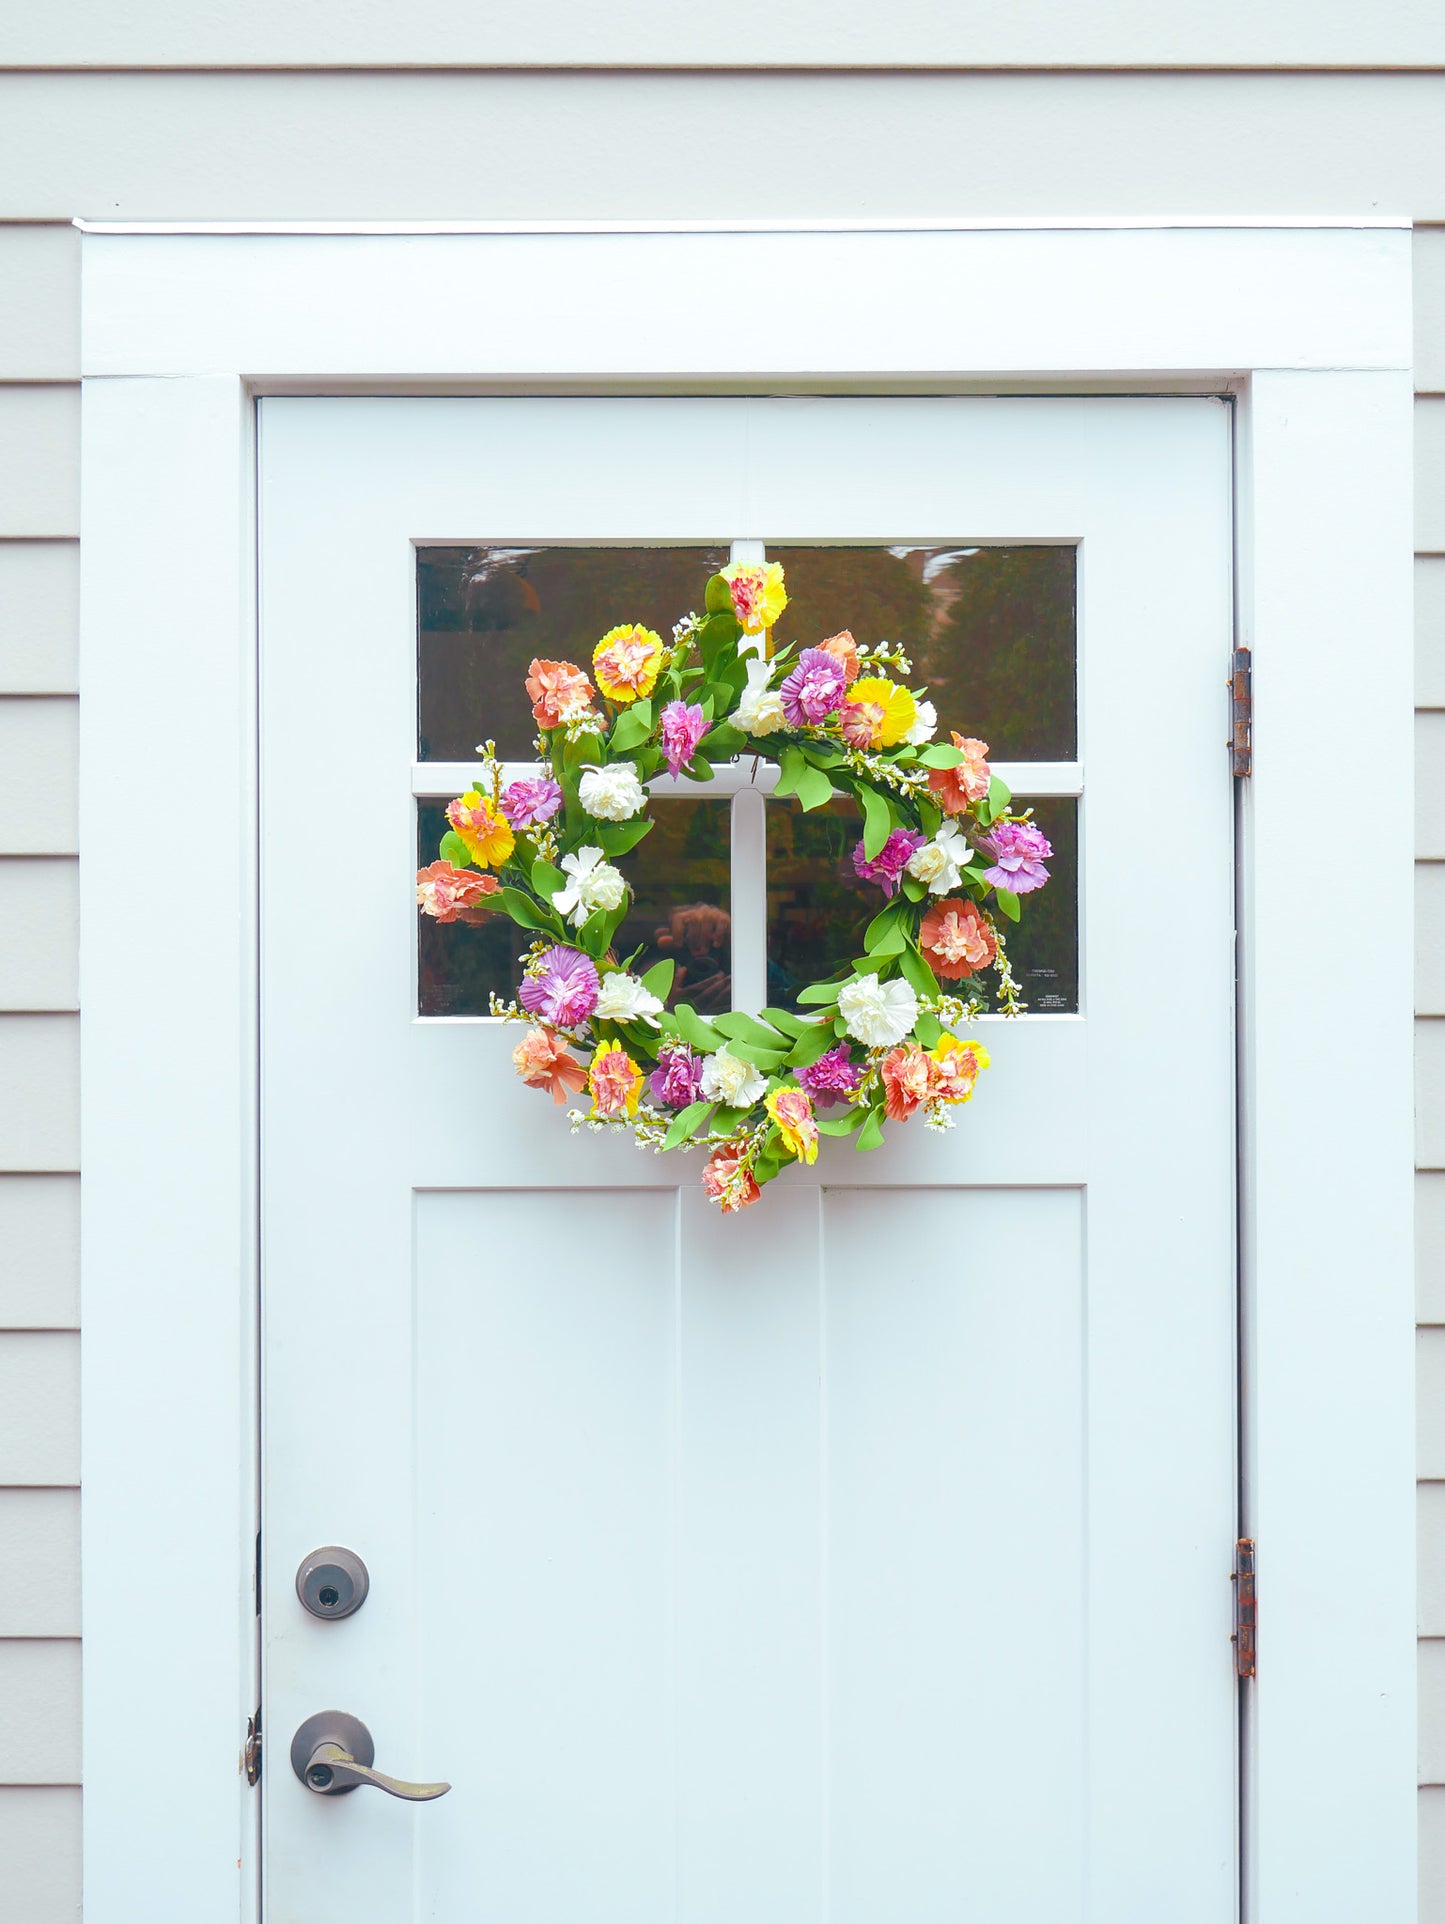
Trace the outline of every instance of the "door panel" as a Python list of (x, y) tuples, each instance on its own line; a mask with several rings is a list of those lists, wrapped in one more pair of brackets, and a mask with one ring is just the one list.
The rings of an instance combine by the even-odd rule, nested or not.
[[(1222, 685), (1230, 638), (1228, 416), (1215, 401), (277, 400), (262, 404), (261, 470), (266, 1898), (270, 1923), (847, 1923), (975, 1917), (1017, 1924), (1226, 1924), (1234, 1915), (1234, 1715), (1228, 1577), (1233, 1528), (1232, 836)], [(510, 1072), (514, 1034), (486, 1017), (418, 1017), (418, 947), (409, 889), (417, 842), (417, 548), (628, 543), (945, 543), (1077, 545), (1079, 1012), (985, 1023), (994, 1066), (950, 1135), (898, 1128), (874, 1156), (832, 1141), (740, 1218), (719, 1220), (697, 1188), (698, 1159), (656, 1159), (567, 1125)], [(290, 1731), (333, 1704), (368, 1722), (382, 1770), (454, 1785), (431, 1805), (310, 1794), (286, 1767)], [(291, 1582), (303, 1554), (339, 1541), (366, 1557), (373, 1591), (355, 1617), (323, 1625), (302, 1613)], [(763, 833), (739, 839), (734, 817), (733, 944), (763, 941)]]

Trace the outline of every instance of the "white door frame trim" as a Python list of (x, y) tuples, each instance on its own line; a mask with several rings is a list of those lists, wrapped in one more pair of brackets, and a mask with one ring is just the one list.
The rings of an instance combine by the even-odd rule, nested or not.
[[(257, 956), (253, 397), (265, 391), (612, 388), (1213, 390), (1237, 395), (1240, 635), (1255, 648), (1256, 771), (1241, 800), (1245, 1527), (1260, 1540), (1261, 1668), (1246, 1714), (1247, 1917), (1255, 1924), (1314, 1924), (1328, 1916), (1415, 1924), (1411, 941), (1411, 340), (1409, 231), (1339, 222), (842, 229), (824, 222), (598, 232), (86, 233), (83, 245), (82, 714), (85, 1811), (87, 1924), (129, 1924), (140, 1891), (153, 1924), (256, 1916), (257, 1802), (234, 1767), (255, 1697)], [(1324, 931), (1349, 930), (1344, 824), (1305, 834), (1301, 799), (1332, 781), (1364, 785), (1389, 769), (1400, 831), (1369, 850), (1371, 892), (1401, 910), (1346, 938), (1373, 996), (1344, 1034)], [(644, 325), (609, 289), (658, 290)], [(270, 1769), (285, 1769), (285, 1733), (272, 1734)]]

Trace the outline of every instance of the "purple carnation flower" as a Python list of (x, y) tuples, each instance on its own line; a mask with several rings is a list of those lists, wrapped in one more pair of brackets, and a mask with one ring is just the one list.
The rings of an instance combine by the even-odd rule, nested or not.
[(798, 1083), (819, 1107), (830, 1107), (854, 1091), (863, 1077), (864, 1068), (851, 1062), (847, 1043), (840, 1042), (811, 1065), (799, 1069), (795, 1072)]
[(659, 1052), (658, 1065), (649, 1078), (649, 1089), (653, 1097), (665, 1106), (680, 1110), (699, 1099), (703, 1062), (686, 1043), (663, 1046)]
[(581, 951), (565, 946), (554, 946), (545, 953), (537, 972), (525, 976), (517, 994), (523, 1007), (559, 1028), (575, 1028), (592, 1015), (598, 999), (599, 979), (594, 963)]
[(853, 861), (856, 872), (861, 879), (878, 882), (886, 897), (892, 898), (905, 867), (913, 855), (927, 840), (922, 834), (895, 828), (889, 835), (878, 855), (870, 860), (866, 855), (864, 842), (860, 841), (854, 848)]
[(847, 681), (842, 663), (833, 655), (821, 649), (811, 648), (803, 651), (796, 666), (782, 682), (780, 693), (783, 710), (789, 726), (795, 729), (821, 723), (841, 706), (847, 690)]
[(555, 781), (546, 776), (515, 780), (501, 795), (501, 807), (508, 824), (515, 829), (544, 824), (552, 818), (563, 803), (563, 791)]
[(1020, 895), (1041, 887), (1049, 880), (1049, 872), (1042, 861), (1053, 854), (1051, 844), (1033, 824), (1004, 821), (997, 824), (982, 841), (982, 846), (995, 856), (995, 865), (985, 871), (985, 879), (995, 887)]
[(671, 776), (676, 777), (683, 766), (692, 760), (702, 738), (708, 731), (709, 723), (701, 706), (674, 700), (663, 708), (661, 716), (661, 740)]

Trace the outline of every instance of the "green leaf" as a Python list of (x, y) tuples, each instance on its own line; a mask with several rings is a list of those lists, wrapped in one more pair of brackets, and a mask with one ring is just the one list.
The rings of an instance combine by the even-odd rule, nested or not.
[(824, 1005), (836, 1003), (842, 987), (846, 985), (845, 982), (812, 984), (803, 989), (797, 998), (800, 1003), (806, 1005)]
[(832, 797), (832, 784), (827, 774), (804, 759), (797, 774), (794, 785), (795, 791), (805, 812), (813, 811), (825, 805)]
[(752, 1110), (719, 1106), (713, 1120), (713, 1125), (721, 1132), (729, 1136), (735, 1135), (743, 1128)]
[(843, 1118), (818, 1120), (817, 1125), (820, 1132), (831, 1136), (845, 1136), (854, 1132), (870, 1112), (861, 1107), (855, 1107)]
[(441, 838), (439, 846), (439, 858), (457, 867), (468, 867), (471, 863), (472, 857), (461, 838), (454, 830), (448, 829)]
[(496, 899), (514, 921), (523, 927), (546, 933), (560, 934), (564, 931), (561, 919), (553, 911), (543, 908), (520, 890), (512, 888), (502, 888)]
[(783, 1161), (772, 1147), (766, 1147), (755, 1156), (752, 1166), (754, 1177), (760, 1186), (773, 1179), (780, 1171)]
[(919, 750), (916, 759), (920, 765), (941, 769), (957, 766), (965, 759), (962, 752), (951, 745), (935, 743)]
[(553, 894), (562, 890), (566, 885), (566, 875), (549, 862), (539, 860), (531, 869), (531, 883), (533, 891), (541, 901), (550, 903)]
[(882, 1147), (884, 1140), (883, 1113), (880, 1109), (869, 1109), (855, 1146), (860, 1153)]
[(788, 1053), (786, 1060), (787, 1066), (795, 1069), (809, 1066), (816, 1061), (832, 1047), (835, 1039), (832, 1022), (824, 1021), (803, 1033)]
[(690, 762), (684, 765), (682, 773), (690, 779), (697, 781), (710, 781), (713, 774), (712, 766), (705, 755), (699, 751)]
[(699, 1101), (687, 1106), (675, 1118), (669, 1128), (664, 1143), (665, 1149), (674, 1149), (705, 1127), (715, 1105), (708, 1102)]
[(796, 744), (790, 743), (783, 748), (779, 760), (779, 776), (773, 792), (774, 797), (783, 797), (795, 792), (800, 774), (808, 767), (801, 750)]
[(597, 843), (609, 857), (621, 856), (638, 844), (654, 827), (654, 821), (643, 816), (626, 822), (600, 824), (595, 831)]
[(747, 745), (748, 737), (731, 723), (723, 722), (710, 730), (702, 739), (699, 745), (699, 754), (711, 760), (724, 760), (742, 752)]
[(996, 773), (991, 779), (987, 799), (992, 816), (996, 818), (1008, 805), (1012, 798), (1012, 791)]
[(900, 953), (904, 947), (906, 940), (901, 924), (898, 908), (892, 904), (873, 918), (865, 932), (864, 946), (870, 956), (884, 957)]
[(909, 900), (916, 903), (923, 899), (927, 892), (925, 884), (913, 876), (905, 874), (902, 878), (902, 887), (905, 897)]
[(904, 950), (901, 959), (901, 971), (904, 978), (919, 996), (932, 997), (939, 993), (939, 984), (931, 969), (918, 952), (910, 947)]
[(733, 613), (733, 607), (730, 586), (720, 573), (709, 577), (705, 592), (705, 609), (708, 614), (719, 613)]
[(661, 999), (665, 1001), (671, 989), (676, 965), (672, 958), (667, 958), (653, 965), (641, 978), (644, 987)]
[(880, 853), (891, 831), (892, 817), (888, 802), (870, 787), (860, 784), (858, 794), (864, 817), (864, 848), (866, 859), (873, 860)]
[(940, 1024), (934, 1016), (926, 1012), (921, 1012), (917, 1018), (914, 1027), (914, 1032), (920, 1044), (927, 1050), (937, 1046), (943, 1032)]
[(639, 745), (649, 737), (653, 726), (652, 705), (650, 700), (636, 702), (621, 715), (612, 728), (609, 739), (609, 746), (615, 756)]
[(670, 1018), (661, 1018), (662, 1026), (672, 1033), (680, 1034), (693, 1048), (706, 1053), (714, 1053), (723, 1046), (725, 1038), (687, 1004), (681, 1004), (672, 1012)]
[(799, 1037), (813, 1027), (812, 1023), (800, 1017), (796, 1013), (769, 1006), (761, 1011), (761, 1015), (775, 1028), (789, 1036)]
[(995, 890), (995, 895), (998, 906), (1009, 919), (1015, 922), (1020, 920), (1020, 905), (1017, 895), (1010, 891), (1001, 888)]
[(731, 1011), (712, 1017), (712, 1024), (726, 1036), (751, 1041), (769, 1049), (778, 1048), (784, 1040), (777, 1032), (747, 1013), (740, 1011)]

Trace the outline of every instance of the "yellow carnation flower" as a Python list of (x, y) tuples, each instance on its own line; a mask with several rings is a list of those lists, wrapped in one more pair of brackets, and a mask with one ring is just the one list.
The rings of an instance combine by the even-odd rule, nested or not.
[(813, 1115), (813, 1105), (807, 1093), (797, 1086), (781, 1086), (770, 1091), (765, 1101), (766, 1111), (778, 1127), (780, 1137), (792, 1156), (809, 1165), (815, 1161), (818, 1153), (819, 1131)]
[(593, 658), (596, 680), (604, 695), (613, 703), (626, 704), (650, 696), (656, 684), (664, 656), (663, 642), (656, 632), (636, 624), (625, 624), (609, 631), (596, 646)]
[(782, 563), (732, 562), (720, 571), (730, 590), (734, 612), (747, 634), (760, 634), (772, 628), (788, 604)]
[(892, 747), (904, 740), (917, 718), (917, 706), (911, 691), (883, 677), (874, 676), (857, 679), (848, 692), (848, 705), (872, 703), (882, 710), (882, 719), (873, 732), (872, 747)]
[(460, 838), (473, 861), (482, 867), (502, 867), (512, 855), (515, 844), (513, 832), (498, 808), (473, 788), (447, 805), (447, 818), (450, 826)]

